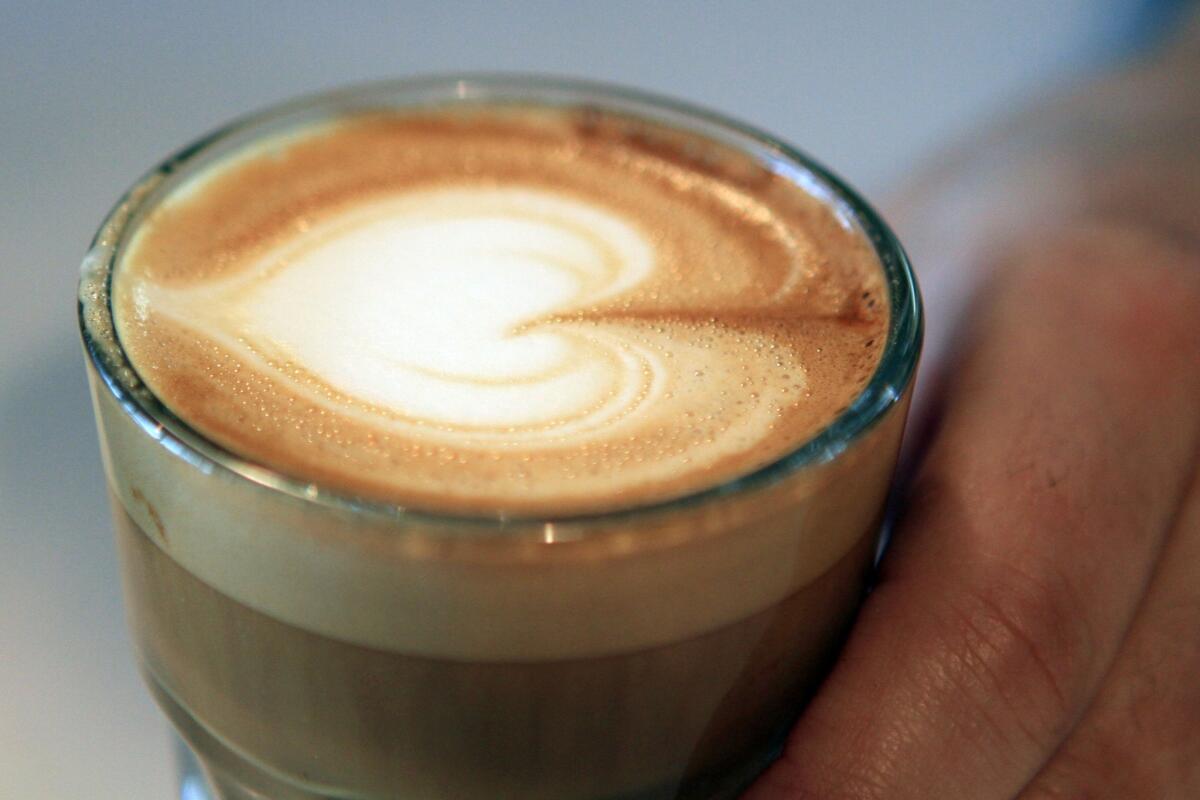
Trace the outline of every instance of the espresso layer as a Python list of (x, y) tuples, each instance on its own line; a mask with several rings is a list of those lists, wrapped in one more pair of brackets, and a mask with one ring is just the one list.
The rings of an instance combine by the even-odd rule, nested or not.
[(291, 132), (220, 162), (167, 196), (140, 226), (119, 264), (113, 294), (119, 337), (142, 378), (176, 414), (227, 448), (293, 476), (358, 495), (443, 511), (556, 513), (609, 509), (664, 499), (714, 485), (775, 460), (827, 425), (862, 389), (879, 359), (888, 323), (881, 270), (869, 244), (819, 200), (770, 168), (715, 142), (629, 118), (586, 112), (478, 109), (369, 115)]

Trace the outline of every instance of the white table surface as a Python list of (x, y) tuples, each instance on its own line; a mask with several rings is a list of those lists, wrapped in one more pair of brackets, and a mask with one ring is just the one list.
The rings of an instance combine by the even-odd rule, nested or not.
[(234, 115), (303, 92), (365, 79), (459, 69), (509, 69), (570, 74), (632, 84), (710, 105), (773, 131), (821, 158), (869, 195), (878, 196), (949, 140), (1113, 51), (1117, 30), (1128, 28), (1137, 0), (969, 2), (713, 3), (702, 2), (336, 3), (22, 3), (0, 3), (0, 800), (148, 800), (174, 796), (174, 770), (166, 726), (138, 680), (128, 646), (106, 501), (74, 319), (75, 268), (98, 222), (125, 187), (167, 153)]

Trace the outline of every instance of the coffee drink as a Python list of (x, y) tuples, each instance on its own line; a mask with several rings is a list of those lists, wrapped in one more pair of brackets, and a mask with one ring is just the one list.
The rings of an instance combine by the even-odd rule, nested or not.
[(171, 410), (229, 449), (291, 475), (354, 494), (438, 511), (555, 514), (608, 510), (676, 496), (717, 484), (775, 460), (831, 421), (866, 385), (887, 335), (883, 274), (871, 245), (798, 185), (732, 149), (626, 118), (590, 112), (478, 109), (368, 115), (281, 136), (208, 169), (168, 197), (140, 227), (117, 270), (114, 300), (119, 337), (140, 375)]
[[(315, 105), (233, 128), (150, 176), (115, 213), (86, 264), (81, 303), (133, 629), (146, 679), (224, 797), (653, 798), (733, 796), (766, 763), (831, 657), (864, 587), (903, 420), (918, 333), (908, 273), (881, 260), (886, 231), (864, 230), (862, 206), (790, 154), (723, 123), (580, 86), (567, 103), (497, 85), (465, 100), (451, 82), (441, 96)], [(905, 335), (904, 362), (885, 386), (879, 375)]]

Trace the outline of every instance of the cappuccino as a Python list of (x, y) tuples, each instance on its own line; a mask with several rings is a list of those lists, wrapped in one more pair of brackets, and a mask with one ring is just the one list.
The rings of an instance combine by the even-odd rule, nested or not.
[(351, 494), (440, 512), (539, 515), (605, 511), (663, 500), (715, 485), (774, 461), (825, 426), (861, 392), (882, 351), (888, 320), (882, 271), (870, 243), (795, 182), (727, 146), (618, 114), (494, 107), (360, 116), (282, 135), (215, 164), (169, 195), (138, 230), (116, 272), (114, 303), (118, 334), (138, 373), (174, 413), (232, 451), (289, 475)]
[(217, 797), (634, 800), (734, 797), (767, 764), (836, 651), (867, 580), (905, 415), (920, 331), (915, 290), (899, 247), (859, 199), (783, 145), (731, 123), (644, 97), (583, 84), (484, 79), (372, 87), (284, 107), (214, 135), (147, 177), (114, 212), (84, 264), (81, 315), (133, 635), (147, 684), (197, 756)]

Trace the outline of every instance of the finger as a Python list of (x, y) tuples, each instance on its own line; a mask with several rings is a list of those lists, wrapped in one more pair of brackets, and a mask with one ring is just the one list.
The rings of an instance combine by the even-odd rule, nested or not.
[(1099, 694), (1076, 729), (1021, 796), (1019, 800), (1073, 800), (1077, 798), (1123, 798), (1188, 799), (1200, 797), (1200, 474), (1196, 474), (1185, 506), (1130, 631)]
[(1001, 276), (980, 317), (975, 338), (948, 391), (946, 415), (914, 485), (912, 503), (839, 663), (794, 730), (782, 757), (746, 796), (750, 800), (789, 798), (1011, 798), (1025, 785), (1078, 719), (1113, 659), (1141, 597), (1183, 491), (1198, 437), (1197, 315), (1200, 311), (1200, 275), (1186, 250), (1148, 233), (1118, 226), (1065, 235)]

